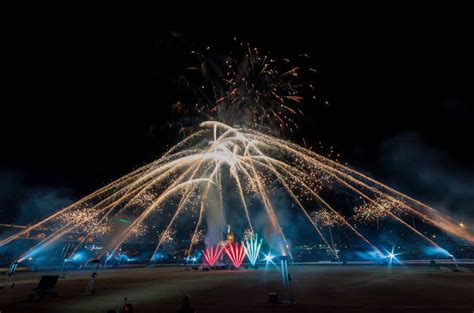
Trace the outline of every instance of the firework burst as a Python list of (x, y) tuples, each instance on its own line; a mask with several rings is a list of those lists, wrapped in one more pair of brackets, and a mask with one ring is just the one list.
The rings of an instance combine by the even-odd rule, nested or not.
[[(280, 210), (275, 198), (283, 194), (293, 212), (300, 215), (313, 232), (312, 240), (331, 249), (337, 257), (331, 229), (336, 226), (371, 249), (383, 254), (376, 243), (369, 240), (359, 223), (389, 219), (435, 248), (441, 248), (435, 241), (406, 221), (408, 217), (474, 244), (474, 234), (452, 218), (357, 171), (289, 141), (270, 135), (297, 128), (296, 117), (302, 113), (301, 106), (303, 98), (313, 99), (313, 86), (305, 82), (305, 71), (312, 72), (285, 59), (279, 59), (241, 42), (239, 53), (212, 61), (204, 53), (194, 52), (200, 65), (188, 69), (186, 75), (179, 79), (193, 99), (175, 103), (173, 108), (180, 114), (198, 116), (203, 120), (199, 128), (165, 153), (162, 157), (107, 185), (39, 222), (1, 240), (0, 246), (6, 245), (37, 229), (48, 228), (54, 231), (32, 248), (19, 256), (18, 262), (42, 251), (69, 235), (81, 233), (76, 250), (87, 241), (100, 236), (104, 247), (98, 256), (111, 255), (132, 238), (150, 236), (156, 245), (151, 260), (158, 251), (171, 242), (175, 243), (181, 230), (189, 240), (188, 255), (204, 240), (207, 246), (202, 253), (211, 267), (224, 249), (236, 267), (240, 266), (247, 250), (251, 262), (257, 259), (260, 247), (254, 232), (255, 226), (265, 220), (263, 237), (272, 239), (270, 249), (284, 255), (292, 256)], [(247, 228), (245, 245), (221, 242), (229, 206), (226, 200), (230, 193), (239, 206), (231, 212), (239, 216), (239, 224)], [(335, 199), (355, 208), (352, 215), (340, 208)]]
[(304, 55), (298, 56), (306, 61), (296, 65), (288, 59), (279, 59), (272, 57), (271, 53), (263, 53), (258, 49), (246, 43), (236, 41), (237, 49), (225, 57), (209, 57), (211, 49), (207, 49), (203, 52), (195, 51), (191, 52), (196, 56), (198, 65), (188, 68), (186, 74), (182, 76), (180, 80), (184, 90), (192, 94), (189, 104), (185, 101), (179, 101), (172, 107), (179, 115), (192, 115), (220, 121), (229, 125), (273, 131), (277, 129), (293, 131), (298, 128), (296, 121), (299, 115), (303, 114), (302, 108), (303, 94), (307, 96), (309, 102), (315, 100), (313, 83), (307, 83), (316, 71), (306, 65), (308, 56)]
[(203, 241), (204, 237), (204, 233), (203, 229), (192, 234), (192, 238), (191, 240), (193, 245), (199, 244), (199, 243)]
[(358, 221), (368, 222), (372, 222), (381, 220), (387, 218), (389, 218), (394, 215), (399, 215), (404, 213), (403, 207), (403, 203), (398, 201), (394, 199), (378, 197), (371, 202), (366, 202), (360, 206), (354, 207), (354, 213), (353, 218)]
[(144, 237), (148, 232), (148, 226), (142, 224), (138, 224), (131, 228), (130, 231), (130, 237), (139, 238)]
[[(137, 229), (157, 218), (162, 225), (155, 252), (176, 238), (177, 223), (184, 218), (194, 229), (191, 238), (197, 238), (206, 221), (207, 239), (219, 243), (219, 232), (212, 232), (213, 228), (223, 229), (227, 224), (218, 220), (226, 214), (225, 191), (229, 191), (236, 195), (240, 201), (241, 217), (248, 224), (249, 236), (253, 231), (256, 217), (250, 212), (258, 210), (266, 216), (268, 226), (267, 230), (273, 238), (278, 238), (272, 249), (291, 256), (284, 229), (281, 225), (278, 209), (273, 200), (273, 195), (284, 191), (294, 207), (314, 230), (314, 239), (333, 249), (336, 256), (335, 246), (328, 243), (333, 239), (325, 237), (322, 226), (337, 226), (353, 233), (352, 237), (379, 251), (376, 244), (367, 239), (352, 221), (369, 221), (380, 218), (389, 218), (434, 247), (440, 247), (436, 242), (405, 221), (404, 216), (410, 216), (474, 244), (474, 235), (451, 218), (422, 203), (345, 166), (292, 143), (248, 129), (237, 129), (218, 122), (206, 122), (201, 125), (203, 129), (190, 136), (169, 150), (162, 158), (139, 169), (56, 213), (42, 221), (0, 241), (4, 245), (21, 237), (26, 232), (53, 224), (60, 224), (54, 232), (21, 256), (19, 261), (40, 250), (44, 250), (52, 243), (80, 230), (87, 233), (78, 245), (97, 233), (103, 224), (112, 225), (112, 229), (103, 235), (104, 253), (108, 251), (112, 253), (137, 233)], [(354, 209), (354, 218), (349, 217), (332, 205), (330, 199), (323, 195), (339, 192), (348, 202), (359, 203), (363, 199), (365, 204)], [(110, 223), (125, 213), (134, 217), (127, 223)], [(198, 240), (190, 240), (190, 252)], [(311, 214), (306, 207), (316, 208), (315, 213)]]
[(91, 237), (98, 237), (103, 236), (107, 234), (112, 230), (112, 226), (107, 220), (101, 221), (99, 220), (100, 212), (90, 208), (83, 208), (77, 210), (64, 212), (57, 217), (55, 222), (59, 224), (72, 223), (78, 225), (78, 231), (86, 233), (89, 233)]
[[(163, 244), (169, 243), (173, 242), (174, 239), (176, 234), (176, 230), (174, 229), (167, 229), (165, 230), (159, 234), (159, 242), (161, 242)], [(139, 225), (141, 224), (136, 224)]]
[(344, 219), (339, 213), (325, 209), (320, 209), (322, 210), (316, 211), (311, 213), (311, 218), (314, 223), (321, 226), (326, 226), (330, 227), (339, 226), (343, 226), (344, 224)]

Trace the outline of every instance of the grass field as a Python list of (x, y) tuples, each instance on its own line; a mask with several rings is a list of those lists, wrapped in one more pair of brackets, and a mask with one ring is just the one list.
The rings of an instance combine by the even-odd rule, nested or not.
[(273, 270), (265, 270), (213, 271), (209, 272), (195, 271), (186, 271), (181, 267), (147, 269), (143, 268), (120, 269), (100, 271), (95, 285), (96, 295), (84, 295), (90, 271), (71, 271), (68, 278), (60, 279), (57, 285), (58, 297), (44, 300), (27, 300), (30, 290), (35, 287), (40, 277), (45, 272), (28, 272), (15, 274), (15, 288), (0, 290), (0, 313), (27, 312), (105, 312), (111, 308), (120, 309), (126, 296), (137, 312), (176, 312), (180, 305), (182, 297), (187, 294), (191, 296), (193, 305), (198, 312), (470, 312), (474, 311), (474, 273), (470, 271), (461, 272), (425, 267), (398, 267), (391, 269), (374, 266), (366, 267), (344, 266), (292, 266), (289, 271), (292, 277), (291, 292), (296, 304), (268, 304), (268, 292), (278, 292), (281, 299), (285, 291), (281, 289), (281, 281), (280, 272)]

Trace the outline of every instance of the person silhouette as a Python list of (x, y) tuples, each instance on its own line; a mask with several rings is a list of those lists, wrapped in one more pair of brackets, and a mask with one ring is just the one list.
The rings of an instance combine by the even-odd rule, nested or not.
[(121, 312), (124, 313), (133, 313), (134, 311), (133, 305), (129, 303), (128, 303), (124, 305)]
[(191, 299), (189, 295), (187, 295), (183, 298), (181, 308), (176, 312), (181, 313), (196, 313), (196, 311), (195, 309), (191, 307)]

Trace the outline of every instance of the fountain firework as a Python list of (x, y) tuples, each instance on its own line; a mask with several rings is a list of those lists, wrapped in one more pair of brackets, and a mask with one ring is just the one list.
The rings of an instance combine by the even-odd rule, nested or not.
[(237, 243), (229, 243), (224, 249), (225, 252), (230, 259), (235, 269), (238, 269), (242, 263), (245, 257), (246, 253), (245, 249), (243, 244), (240, 244), (236, 242)]
[[(220, 67), (211, 66), (201, 53), (196, 53), (201, 61), (200, 66), (188, 70), (201, 72), (203, 77), (193, 89), (191, 80), (183, 80), (198, 99), (192, 109), (182, 103), (174, 105), (174, 109), (210, 119), (201, 123), (198, 129), (170, 149), (160, 158), (107, 185), (39, 222), (1, 240), (0, 246), (6, 245), (36, 230), (45, 228), (55, 230), (33, 247), (19, 256), (18, 262), (44, 251), (54, 243), (74, 234), (81, 234), (72, 255), (88, 241), (100, 241), (104, 246), (98, 256), (111, 255), (125, 243), (147, 236), (155, 245), (151, 260), (158, 250), (175, 243), (177, 236), (186, 236), (190, 241), (185, 249), (188, 256), (202, 240), (208, 248), (222, 243), (221, 235), (229, 213), (233, 213), (234, 220), (253, 234), (256, 226), (270, 244), (272, 250), (291, 257), (290, 241), (295, 241), (294, 235), (287, 239), (282, 211), (299, 215), (314, 232), (307, 239), (328, 247), (334, 256), (339, 257), (331, 228), (349, 233), (345, 238), (358, 241), (380, 256), (384, 255), (377, 243), (364, 232), (364, 227), (375, 221), (385, 220), (402, 227), (432, 247), (442, 249), (425, 230), (429, 226), (474, 244), (474, 234), (450, 217), (357, 171), (296, 144), (261, 132), (273, 128), (296, 130), (295, 115), (302, 113), (298, 105), (302, 99), (301, 92), (303, 84), (298, 81), (302, 69), (285, 59), (280, 63), (246, 44), (241, 44), (244, 53), (242, 58), (225, 58)], [(246, 250), (251, 262), (258, 257), (257, 239), (247, 238), (245, 245), (227, 246), (226, 253), (239, 265)], [(222, 252), (220, 247), (203, 250), (206, 261), (212, 266)], [(235, 195), (238, 205), (229, 210), (228, 195)], [(283, 194), (288, 204), (282, 209), (276, 199)], [(344, 200), (344, 205), (336, 203), (335, 198)], [(220, 68), (213, 76), (211, 69)], [(415, 227), (415, 220), (423, 229)]]
[(250, 233), (250, 234), (246, 236), (245, 241), (242, 245), (249, 260), (254, 267), (256, 263), (259, 255), (263, 239), (258, 240), (258, 234), (256, 234)]
[[(398, 223), (435, 248), (440, 245), (407, 222), (406, 217), (410, 216), (472, 243), (474, 236), (455, 221), (432, 208), (358, 172), (290, 142), (260, 133), (250, 129), (239, 129), (217, 122), (209, 121), (201, 124), (202, 129), (182, 141), (172, 148), (161, 158), (125, 176), (39, 222), (1, 241), (3, 246), (42, 226), (57, 230), (19, 257), (19, 261), (31, 256), (72, 232), (84, 232), (79, 247), (88, 239), (100, 236), (105, 244), (105, 251), (114, 251), (137, 234), (137, 229), (150, 222), (154, 216), (167, 219), (157, 239), (155, 253), (166, 243), (170, 241), (175, 233), (175, 227), (181, 216), (195, 215), (195, 226), (189, 235), (190, 239), (199, 237), (206, 215), (225, 215), (225, 206), (223, 202), (224, 185), (231, 185), (238, 195), (242, 217), (248, 225), (249, 229), (253, 230), (253, 216), (250, 210), (265, 214), (268, 222), (266, 232), (268, 236), (279, 237), (275, 248), (282, 254), (292, 254), (287, 247), (287, 240), (272, 199), (272, 192), (284, 190), (295, 206), (313, 229), (320, 241), (329, 247), (328, 241), (321, 230), (321, 226), (344, 228), (379, 253), (379, 248), (362, 234), (356, 224), (362, 222), (366, 223), (383, 217)], [(348, 216), (324, 199), (322, 191), (327, 189), (331, 191), (343, 190), (347, 198), (354, 202), (354, 215)], [(130, 223), (118, 222), (125, 216), (131, 219)], [(197, 240), (190, 240), (189, 254)], [(164, 214), (170, 205), (174, 206), (172, 213)], [(307, 209), (308, 202), (317, 211)], [(363, 198), (364, 204), (356, 205)], [(216, 225), (207, 225), (209, 229)]]
[(205, 260), (210, 267), (214, 266), (222, 252), (223, 252), (223, 246), (219, 244), (215, 248), (213, 247), (208, 247), (204, 250), (202, 252)]

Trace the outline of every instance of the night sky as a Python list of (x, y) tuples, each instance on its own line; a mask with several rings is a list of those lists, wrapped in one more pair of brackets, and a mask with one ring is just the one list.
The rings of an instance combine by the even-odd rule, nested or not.
[[(2, 87), (0, 194), (0, 215), (7, 221), (14, 221), (26, 210), (39, 206), (51, 208), (86, 195), (103, 185), (156, 158), (180, 137), (168, 125), (173, 119), (170, 106), (179, 99), (177, 79), (192, 62), (189, 51), (207, 46), (224, 51), (232, 48), (234, 36), (276, 56), (292, 58), (301, 53), (310, 54), (312, 66), (319, 71), (316, 87), (321, 103), (306, 107), (300, 133), (286, 138), (299, 143), (305, 138), (307, 145), (324, 154), (333, 146), (344, 162), (439, 208), (465, 217), (474, 216), (474, 152), (471, 147), (474, 130), (474, 49), (472, 45), (472, 18), (462, 13), (468, 10), (438, 8), (435, 13), (427, 8), (404, 10), (373, 8), (348, 8), (346, 12), (297, 6), (273, 8), (243, 6), (237, 10), (217, 7), (223, 14), (212, 14), (210, 8), (188, 8), (183, 4), (179, 10), (161, 7), (58, 7), (24, 8), (23, 17), (10, 23), (6, 39), (7, 57), (3, 59), (6, 79)], [(323, 149), (318, 147), (319, 140), (325, 145)]]

